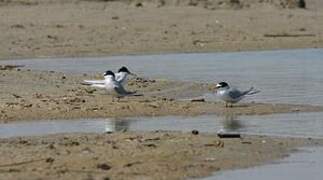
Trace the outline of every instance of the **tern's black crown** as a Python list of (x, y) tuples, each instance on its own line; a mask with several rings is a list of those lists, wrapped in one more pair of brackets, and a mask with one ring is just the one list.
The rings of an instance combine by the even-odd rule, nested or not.
[(130, 71), (124, 66), (123, 66), (117, 71), (120, 72), (126, 72), (130, 74)]
[(105, 72), (104, 75), (104, 76), (108, 76), (109, 75), (115, 77), (115, 74), (111, 71), (109, 70)]
[(229, 86), (228, 83), (224, 82), (220, 82), (219, 84), (218, 82), (218, 87), (228, 87)]

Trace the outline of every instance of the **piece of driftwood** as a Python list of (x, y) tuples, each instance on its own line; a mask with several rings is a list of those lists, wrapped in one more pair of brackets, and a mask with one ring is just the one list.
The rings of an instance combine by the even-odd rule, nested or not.
[(195, 98), (197, 99), (192, 99), (189, 101), (194, 102), (205, 102), (205, 99), (203, 98)]
[(219, 133), (217, 134), (219, 138), (241, 138), (241, 135), (237, 133)]

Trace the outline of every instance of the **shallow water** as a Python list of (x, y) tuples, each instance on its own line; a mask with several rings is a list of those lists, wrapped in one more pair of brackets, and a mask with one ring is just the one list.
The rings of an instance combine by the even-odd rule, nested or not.
[(243, 179), (248, 180), (273, 180), (277, 179), (290, 180), (303, 180), (307, 179), (316, 180), (321, 180), (323, 176), (323, 170), (322, 172), (323, 162), (323, 148), (302, 148), (301, 152), (292, 154), (289, 157), (272, 164), (252, 168), (236, 170), (227, 171), (221, 172), (216, 175), (205, 178), (202, 180), (239, 180)]
[(323, 49), (299, 49), (297, 50), (265, 51), (249, 52), (219, 53), (178, 54), (145, 55), (143, 56), (120, 56), (93, 58), (71, 58), (49, 59), (38, 59), (10, 61), (0, 61), (0, 64), (19, 64), (26, 65), (28, 68), (42, 70), (52, 70), (69, 73), (98, 73), (106, 71), (108, 69), (117, 70), (120, 66), (124, 65), (128, 66), (130, 70), (142, 76), (153, 78), (157, 78), (188, 81), (199, 81), (212, 83), (218, 81), (226, 81), (242, 89), (246, 89), (253, 85), (262, 92), (248, 100), (250, 101), (290, 103), (320, 105), (323, 105), (323, 78), (322, 74), (323, 64)]
[(214, 115), (208, 115), (192, 117), (176, 116), (152, 117), (135, 117), (124, 119), (91, 119), (69, 120), (41, 121), (36, 121), (16, 122), (5, 124), (0, 124), (0, 138), (20, 136), (24, 136), (41, 135), (61, 133), (84, 132), (97, 132), (99, 133), (129, 130), (127, 131), (153, 131), (157, 130), (188, 131), (196, 130), (203, 132), (216, 133), (220, 131), (229, 132), (236, 132), (244, 134), (270, 135), (273, 136), (298, 137), (318, 137), (323, 138), (323, 120), (322, 122), (323, 113), (292, 113), (290, 114), (279, 114), (256, 116), (238, 116), (228, 115), (223, 117)]

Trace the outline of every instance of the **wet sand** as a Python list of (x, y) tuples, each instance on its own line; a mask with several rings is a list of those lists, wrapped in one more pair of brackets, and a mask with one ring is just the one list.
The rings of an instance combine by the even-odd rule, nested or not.
[(201, 134), (195, 135), (190, 133), (170, 132), (152, 132), (148, 133), (140, 132), (122, 132), (110, 134), (69, 134), (55, 135), (44, 137), (26, 137), (18, 138), (0, 139), (0, 151), (1, 155), (0, 160), (0, 179), (7, 179), (116, 179), (186, 179), (190, 177), (202, 177), (221, 170), (236, 168), (244, 168), (265, 163), (270, 162), (279, 158), (286, 157), (288, 153), (294, 151), (296, 147), (305, 146), (321, 145), (323, 141), (310, 139), (297, 139), (291, 138), (287, 139), (252, 136), (247, 136), (240, 139), (219, 139), (215, 134)]

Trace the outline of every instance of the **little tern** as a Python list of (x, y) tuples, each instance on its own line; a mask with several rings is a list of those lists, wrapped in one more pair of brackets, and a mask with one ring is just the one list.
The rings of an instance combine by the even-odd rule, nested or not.
[(127, 82), (127, 77), (128, 75), (132, 75), (134, 76), (136, 75), (132, 73), (124, 66), (122, 67), (117, 71), (119, 72), (115, 74), (115, 78), (117, 82), (119, 82), (123, 85), (125, 85)]
[(252, 86), (249, 90), (243, 91), (241, 91), (235, 88), (230, 87), (227, 82), (221, 82), (216, 85), (217, 90), (216, 93), (217, 97), (226, 103), (226, 107), (228, 107), (228, 104), (231, 104), (230, 108), (231, 107), (233, 106), (231, 105), (238, 102), (246, 96), (249, 95), (251, 95), (259, 93), (261, 91), (254, 91), (254, 89)]

